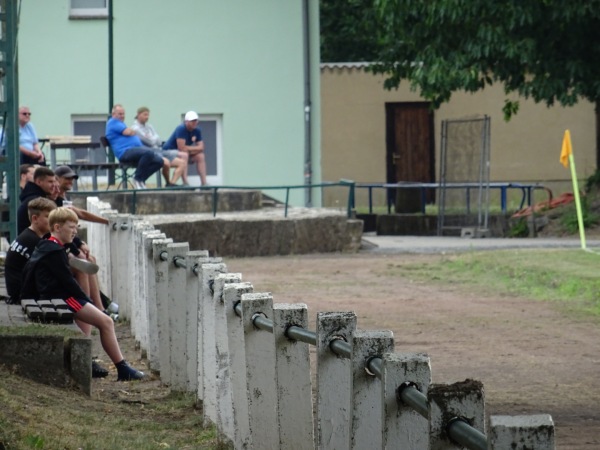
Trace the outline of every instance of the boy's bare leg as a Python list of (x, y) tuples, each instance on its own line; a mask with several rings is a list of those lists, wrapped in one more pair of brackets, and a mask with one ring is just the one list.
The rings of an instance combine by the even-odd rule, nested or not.
[(91, 304), (87, 303), (75, 315), (76, 320), (81, 321), (99, 329), (101, 343), (103, 348), (113, 363), (118, 363), (124, 360), (117, 340), (113, 320), (108, 316)]
[(80, 320), (75, 319), (76, 324), (80, 329), (86, 337), (90, 337), (91, 335), (92, 326), (90, 324), (83, 322)]

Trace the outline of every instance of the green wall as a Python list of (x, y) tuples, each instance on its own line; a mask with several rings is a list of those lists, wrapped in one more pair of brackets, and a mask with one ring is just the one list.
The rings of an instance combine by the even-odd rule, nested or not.
[[(114, 101), (124, 105), (127, 113), (126, 123), (132, 123), (136, 108), (144, 104), (151, 109), (151, 122), (163, 139), (167, 138), (186, 110), (223, 116), (222, 182), (226, 185), (261, 185), (302, 184), (304, 180), (305, 129), (304, 124), (304, 51), (302, 1), (248, 0), (128, 0), (114, 2)], [(48, 0), (41, 2), (23, 2), (19, 34), (19, 59), (20, 103), (32, 107), (32, 120), (40, 136), (72, 134), (71, 114), (108, 114), (108, 23), (107, 19), (69, 20), (69, 0)], [(310, 0), (312, 115), (313, 182), (320, 182), (318, 1)], [(295, 204), (304, 204), (304, 191), (298, 190), (292, 197)]]

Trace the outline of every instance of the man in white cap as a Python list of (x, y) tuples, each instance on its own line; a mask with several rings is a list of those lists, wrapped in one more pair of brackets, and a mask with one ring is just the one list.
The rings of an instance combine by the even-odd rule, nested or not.
[[(190, 111), (185, 114), (184, 123), (177, 126), (172, 134), (163, 146), (163, 150), (177, 149), (181, 152), (185, 152), (189, 154), (189, 163), (195, 162), (202, 186), (207, 186), (206, 175), (206, 165), (204, 149), (204, 145), (200, 128), (198, 126), (198, 122), (199, 118), (197, 112)], [(185, 184), (187, 184), (187, 173), (181, 176)]]

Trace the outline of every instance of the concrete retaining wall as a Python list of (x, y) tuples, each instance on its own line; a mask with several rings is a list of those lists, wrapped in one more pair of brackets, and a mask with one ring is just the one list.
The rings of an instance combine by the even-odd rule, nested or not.
[(86, 395), (91, 395), (91, 341), (87, 338), (68, 338), (61, 335), (22, 335), (0, 334), (0, 364), (20, 375), (41, 383), (59, 387), (64, 387), (73, 384), (80, 388)]

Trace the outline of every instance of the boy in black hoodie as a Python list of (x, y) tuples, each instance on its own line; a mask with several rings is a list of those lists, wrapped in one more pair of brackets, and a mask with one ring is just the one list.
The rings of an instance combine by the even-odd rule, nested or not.
[(118, 344), (112, 319), (94, 306), (90, 299), (83, 291), (71, 273), (69, 266), (67, 250), (63, 245), (71, 243), (77, 233), (78, 217), (70, 208), (60, 207), (50, 212), (49, 221), (51, 235), (47, 240), (43, 239), (37, 244), (33, 254), (25, 266), (23, 279), (22, 298), (40, 298), (49, 299), (60, 298), (64, 300), (69, 308), (74, 314), (80, 328), (85, 331), (86, 324), (98, 328), (102, 345), (105, 351), (117, 368), (118, 376), (118, 381), (137, 380), (144, 378), (144, 373), (130, 367), (124, 359)]

